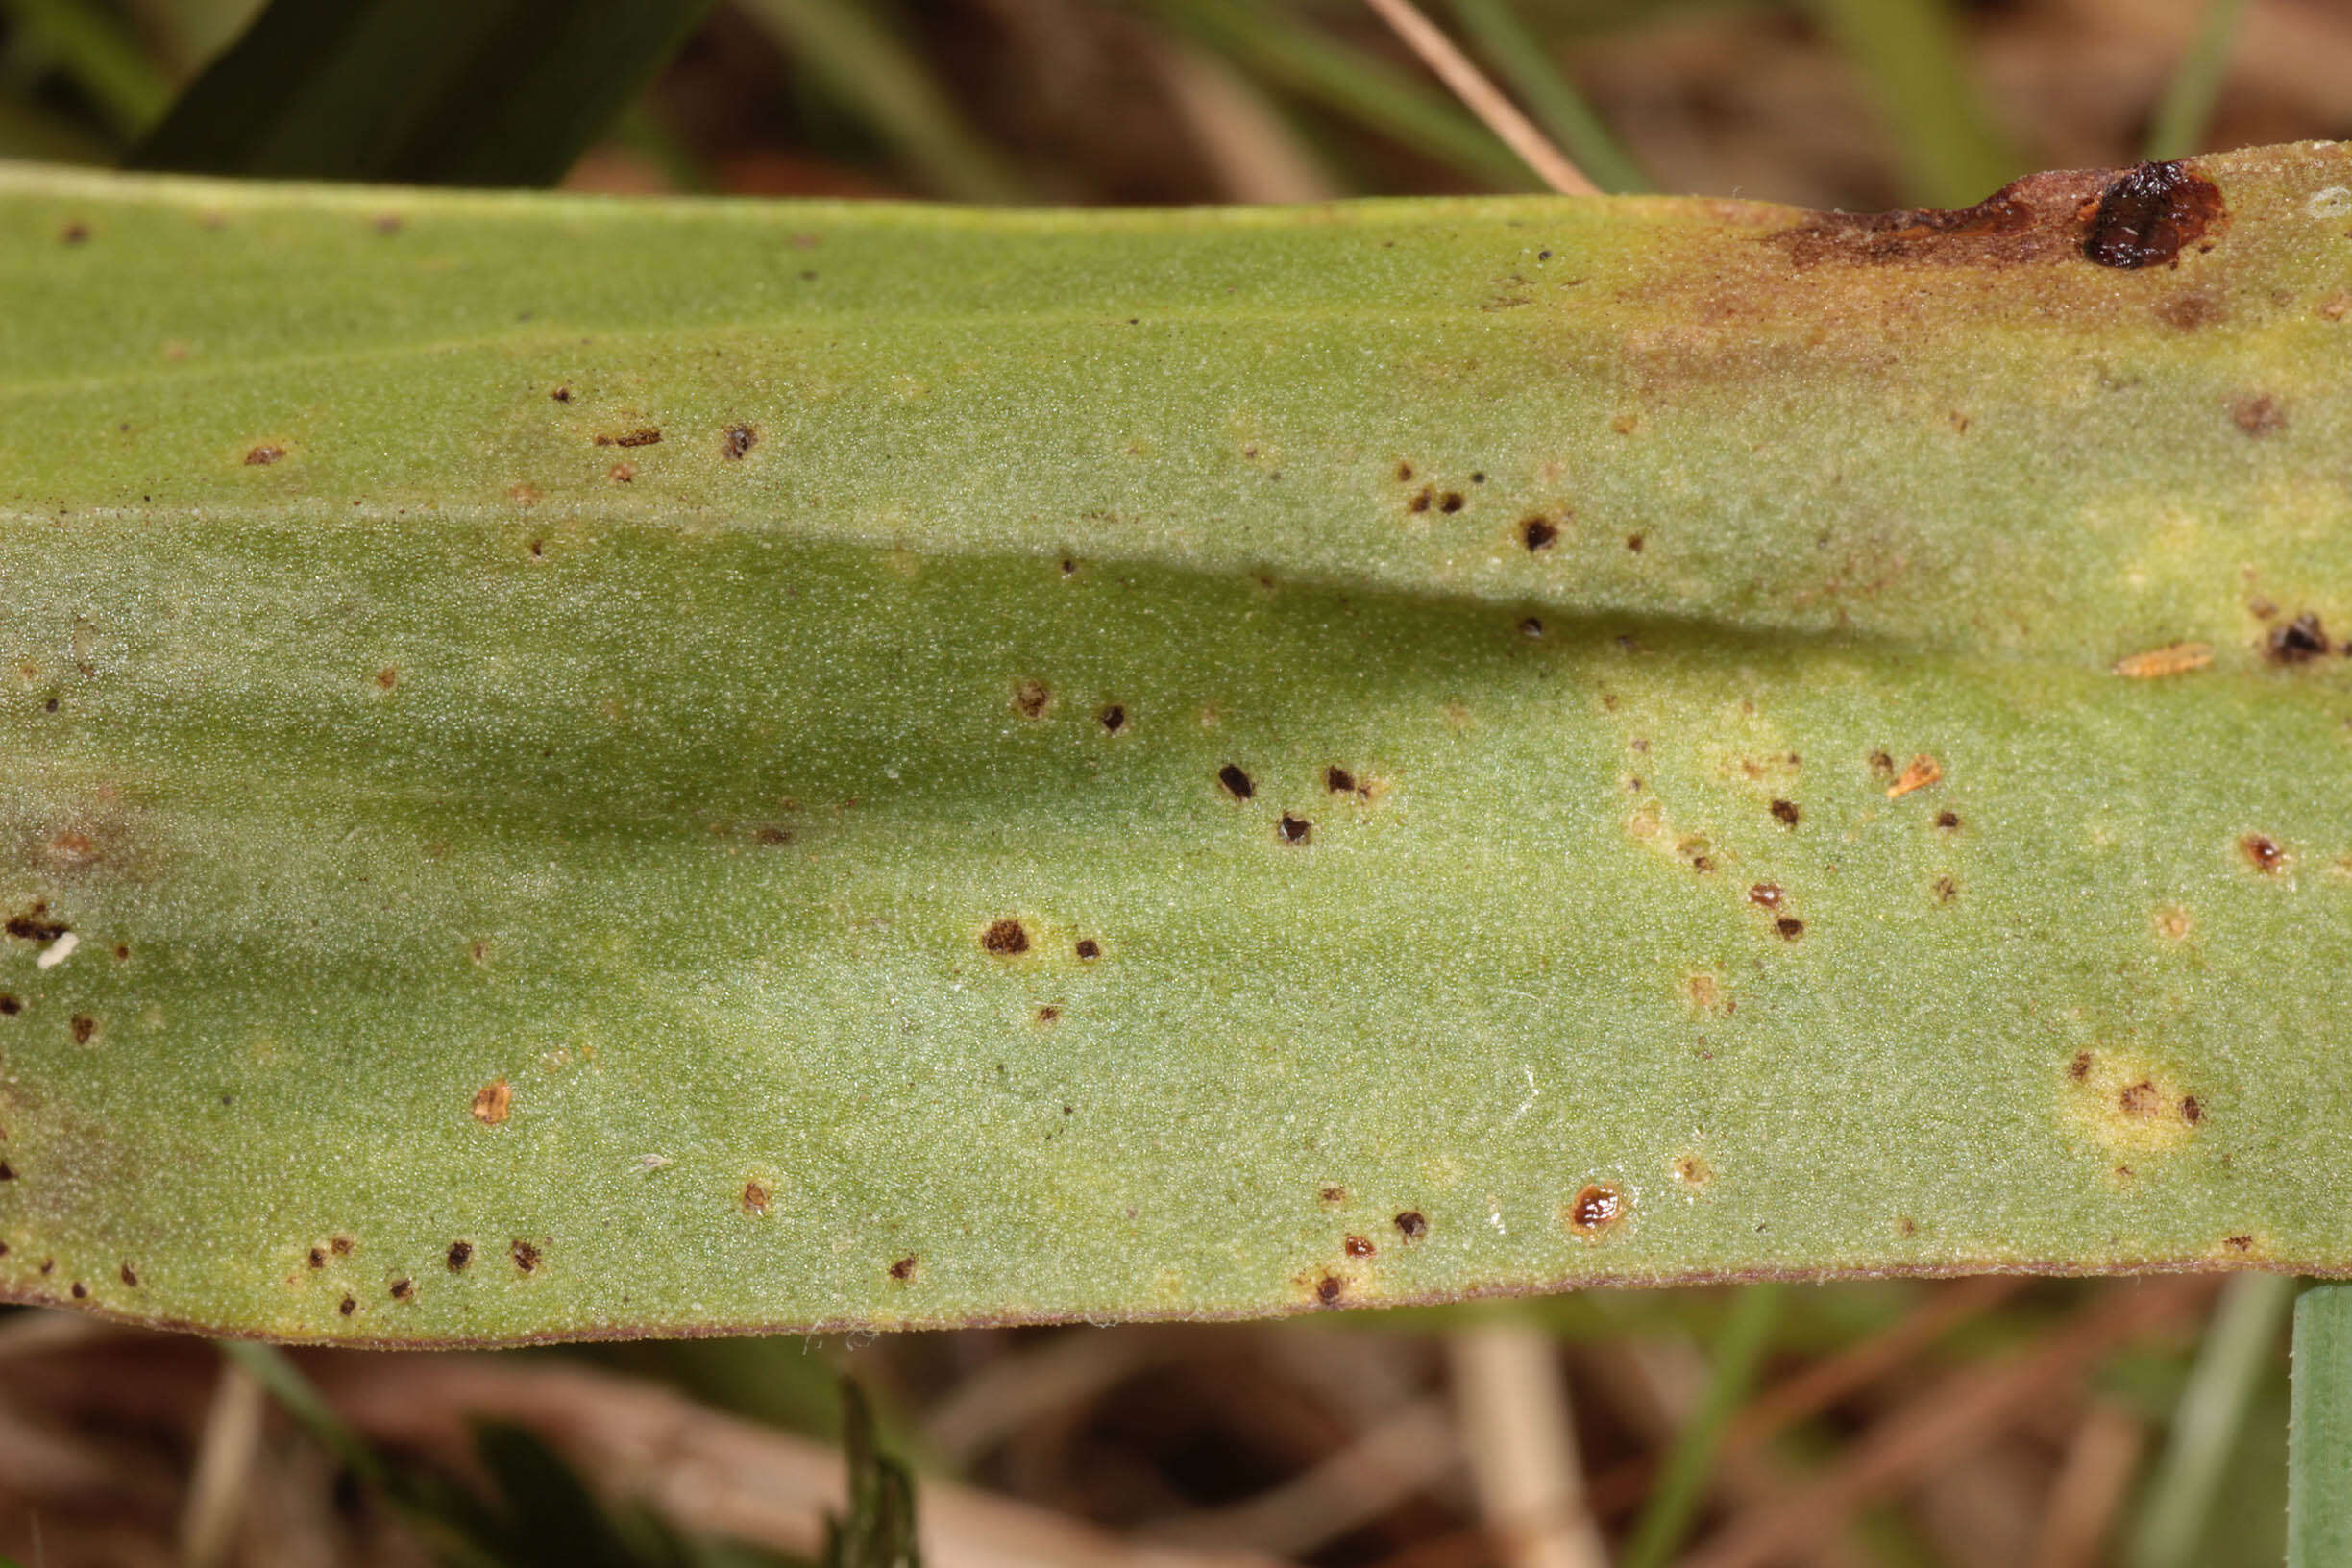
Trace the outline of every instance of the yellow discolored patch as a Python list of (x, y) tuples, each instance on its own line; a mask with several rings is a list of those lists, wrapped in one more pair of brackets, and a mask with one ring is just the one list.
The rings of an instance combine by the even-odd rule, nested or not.
[(1725, 992), (1720, 982), (1712, 974), (1701, 972), (1690, 975), (1685, 982), (1686, 994), (1692, 1006), (1701, 1012), (1727, 1016), (1736, 1011), (1736, 1000)]
[(2209, 668), (2213, 662), (2214, 651), (2212, 644), (2199, 642), (2180, 642), (2127, 656), (2117, 661), (2111, 669), (2119, 676), (2139, 679), (2158, 678)]
[(1681, 1154), (1669, 1161), (1669, 1172), (1673, 1180), (1688, 1190), (1695, 1192), (1710, 1184), (1714, 1176), (1711, 1164), (1703, 1157), (1696, 1154)]
[(2154, 928), (2160, 936), (2172, 941), (2186, 940), (2193, 928), (2192, 917), (2186, 909), (2176, 904), (2168, 904), (2156, 909), (2153, 918)]
[(2178, 1151), (2195, 1137), (2207, 1115), (2201, 1102), (2167, 1065), (2128, 1048), (2099, 1047), (2079, 1051), (2064, 1067), (2061, 1116), (2070, 1128), (2109, 1155), (2142, 1158)]
[(1939, 782), (1943, 775), (1940, 764), (1933, 756), (1923, 753), (1915, 756), (1897, 779), (1886, 790), (1887, 798), (1898, 798)]

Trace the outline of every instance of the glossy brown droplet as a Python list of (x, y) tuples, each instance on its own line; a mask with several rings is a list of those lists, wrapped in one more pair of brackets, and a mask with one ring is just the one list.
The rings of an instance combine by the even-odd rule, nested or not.
[(2142, 164), (2119, 176), (2102, 192), (2083, 243), (2083, 255), (2097, 265), (2128, 270), (2175, 261), (2181, 250), (2202, 238), (2225, 210), (2221, 194), (2217, 186), (2176, 160)]
[(1622, 1216), (1626, 1206), (1623, 1196), (1612, 1186), (1594, 1184), (1581, 1188), (1569, 1203), (1567, 1213), (1568, 1222), (1574, 1233), (1588, 1238), (1596, 1237), (1614, 1226)]

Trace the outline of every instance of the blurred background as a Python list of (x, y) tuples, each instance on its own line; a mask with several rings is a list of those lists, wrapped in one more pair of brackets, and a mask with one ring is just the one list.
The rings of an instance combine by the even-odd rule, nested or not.
[[(826, 1547), (823, 1516), (843, 1508), (842, 1373), (871, 1402), (882, 1450), (913, 1468), (935, 1563), (1574, 1568), (1789, 1564), (1998, 1568), (2276, 1564), (2283, 1537), (2288, 1280), (1979, 1280), (1620, 1291), (1256, 1324), (992, 1329), (873, 1337), (721, 1339), (466, 1355), (249, 1354), (43, 1311), (0, 1309), (0, 1556), (24, 1564), (645, 1564), (894, 1561), (887, 1468), (865, 1458), (854, 1529)], [(1099, 205), (1316, 201), (1346, 196), (1531, 190), (1535, 182), (1357, 0), (728, 0), (567, 175), (576, 189)], [(1969, 204), (2023, 171), (2352, 134), (2352, 5), (2311, 0), (1432, 0), (1429, 10), (1605, 189), (1730, 194), (1845, 208)], [(117, 160), (257, 9), (253, 0), (0, 0), (0, 157), (100, 164)]]

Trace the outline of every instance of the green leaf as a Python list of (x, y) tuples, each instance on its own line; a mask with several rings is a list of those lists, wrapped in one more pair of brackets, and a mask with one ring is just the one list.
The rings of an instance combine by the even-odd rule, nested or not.
[(848, 1514), (828, 1520), (822, 1568), (920, 1568), (913, 1475), (904, 1463), (879, 1452), (872, 1418), (861, 1390), (849, 1379), (842, 1379), (842, 1444), (847, 1470)]
[(865, 120), (938, 194), (964, 201), (1009, 202), (1021, 194), (1021, 183), (933, 79), (925, 61), (897, 37), (889, 17), (852, 0), (743, 0), (746, 17), (771, 34)]
[(2155, 115), (2147, 135), (2147, 156), (2152, 159), (2176, 159), (2201, 150), (2226, 73), (2242, 10), (2242, 0), (2206, 0), (2202, 14)]
[[(2182, 1568), (2211, 1559), (2200, 1555), (2201, 1545), (2216, 1520), (2229, 1466), (2266, 1372), (2275, 1376), (2280, 1331), (2295, 1295), (2295, 1281), (2283, 1275), (2247, 1274), (2231, 1281), (2221, 1297), (2173, 1416), (2167, 1446), (2149, 1480), (2146, 1500), (2130, 1536), (2128, 1559), (2134, 1568)], [(2218, 1515), (2226, 1520), (2242, 1502), (2234, 1497)], [(2231, 1521), (2230, 1533), (2239, 1533), (2242, 1520)]]
[(2352, 1286), (2323, 1285), (2305, 1290), (2294, 1306), (2292, 1380), (2289, 1450), (2288, 1568), (2314, 1568), (2352, 1560)]
[(1865, 79), (1907, 169), (1909, 189), (1920, 199), (1953, 204), (1974, 200), (2025, 166), (1994, 125), (1970, 76), (1965, 44), (1950, 0), (1806, 0), (1806, 7)]
[(185, 92), (129, 159), (134, 167), (257, 176), (486, 185), (540, 185), (557, 181), (695, 28), (710, 0), (578, 0), (555, 9), (521, 0), (277, 0)]
[(2352, 543), (2343, 359), (2352, 315), (2352, 150), (2317, 145), (2023, 183), (1982, 212), (1855, 220), (1723, 201), (1503, 199), (1090, 215), (293, 188), (17, 170), (0, 180), (0, 277), (17, 309), (0, 349), (0, 1295), (300, 1341), (447, 1343), (701, 1330), (1256, 1313), (1619, 1282), (1978, 1270), (2352, 1266), (2339, 1042), (2352, 1022)]

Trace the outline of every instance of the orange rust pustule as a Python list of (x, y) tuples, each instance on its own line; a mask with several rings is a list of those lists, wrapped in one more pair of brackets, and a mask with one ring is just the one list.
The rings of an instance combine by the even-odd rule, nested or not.
[(2101, 266), (2133, 269), (2175, 261), (2180, 251), (2205, 238), (2226, 216), (2219, 188), (2180, 162), (2142, 164), (2129, 170), (2069, 170), (2035, 174), (2017, 180), (1973, 207), (1954, 209), (1910, 209), (1870, 214), (1820, 213), (1763, 237), (1784, 249), (1800, 270), (1825, 263), (1877, 265), (1904, 263), (1992, 267), (2085, 259)]
[(2128, 270), (2176, 261), (2180, 250), (2200, 240), (2224, 214), (2224, 204), (2218, 188), (2178, 160), (2141, 164), (2118, 177), (2102, 193), (2083, 243), (2083, 256), (2097, 265)]

